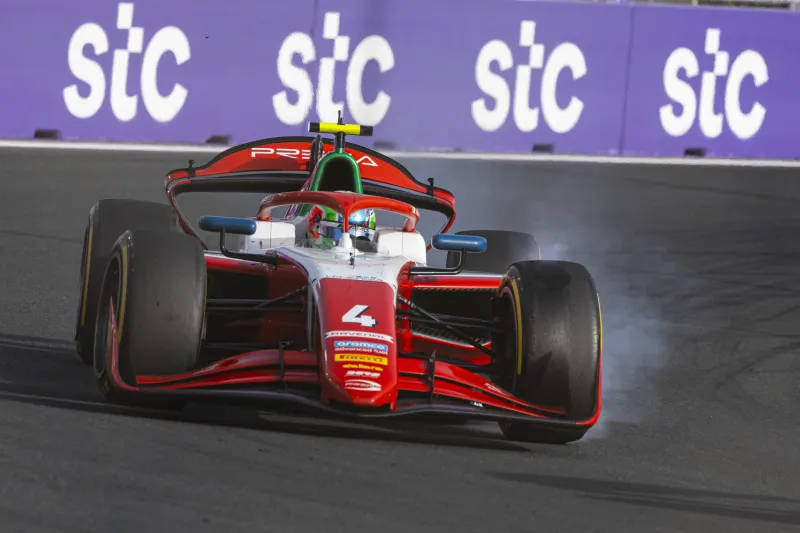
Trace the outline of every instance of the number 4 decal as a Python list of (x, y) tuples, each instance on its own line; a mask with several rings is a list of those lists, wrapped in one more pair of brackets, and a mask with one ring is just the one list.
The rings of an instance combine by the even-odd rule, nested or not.
[(365, 327), (373, 327), (376, 323), (372, 316), (362, 314), (369, 308), (365, 305), (355, 305), (346, 313), (342, 317), (342, 321), (345, 323), (358, 323)]

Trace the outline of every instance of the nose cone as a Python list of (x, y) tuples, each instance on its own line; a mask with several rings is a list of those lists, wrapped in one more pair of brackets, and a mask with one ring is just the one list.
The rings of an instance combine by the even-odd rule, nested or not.
[(318, 302), (323, 341), (322, 365), (323, 369), (323, 390), (328, 396), (341, 402), (374, 407), (393, 403), (397, 395), (397, 358), (395, 311), (395, 295), (391, 286), (383, 282), (348, 279), (328, 278), (321, 280), (318, 292)]

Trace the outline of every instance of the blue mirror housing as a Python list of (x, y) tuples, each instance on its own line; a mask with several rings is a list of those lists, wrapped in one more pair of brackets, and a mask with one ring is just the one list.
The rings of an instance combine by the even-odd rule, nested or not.
[(433, 236), (431, 243), (432, 247), (438, 250), (458, 252), (459, 260), (458, 264), (454, 267), (449, 267), (443, 268), (424, 266), (412, 266), (409, 271), (409, 275), (456, 275), (463, 271), (467, 252), (476, 253), (482, 253), (486, 251), (487, 247), (487, 240), (482, 237), (470, 235), (453, 235), (440, 233)]
[(226, 217), (218, 216), (202, 216), (199, 220), (199, 226), (201, 230), (212, 232), (222, 232), (241, 235), (252, 235), (256, 233), (257, 226), (255, 221), (247, 218)]
[(484, 253), (487, 247), (487, 242), (485, 238), (476, 236), (464, 235), (436, 234), (432, 240), (432, 245), (436, 250), (451, 251), (463, 251), (475, 253)]

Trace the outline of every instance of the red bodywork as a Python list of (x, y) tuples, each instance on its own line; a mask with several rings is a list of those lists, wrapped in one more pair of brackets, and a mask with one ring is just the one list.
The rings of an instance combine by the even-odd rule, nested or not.
[[(139, 376), (135, 385), (123, 383), (119, 376), (116, 351), (111, 351), (107, 363), (114, 386), (129, 392), (289, 400), (330, 412), (373, 417), (435, 412), (499, 420), (519, 418), (555, 427), (591, 426), (597, 421), (601, 409), (599, 384), (595, 413), (589, 420), (567, 421), (562, 407), (529, 404), (498, 386), (498, 382), (482, 375), (492, 367), (492, 358), (483, 351), (449, 335), (411, 324), (409, 301), (431, 312), (489, 321), (491, 306), (502, 276), (472, 274), (412, 274), (413, 262), (405, 265), (398, 276), (396, 293), (390, 285), (377, 281), (327, 278), (310, 285), (308, 272), (297, 261), (277, 251), (277, 265), (248, 261), (210, 252), (205, 256), (210, 284), (207, 307), (206, 341), (209, 347), (229, 344), (237, 353), (217, 355), (199, 368), (178, 376)], [(167, 176), (165, 187), (186, 231), (198, 236), (176, 208), (175, 197), (180, 190), (190, 190), (204, 179), (223, 190), (225, 182), (242, 184), (253, 172), (266, 173), (304, 172), (310, 138), (264, 140), (228, 150), (203, 167), (175, 170)], [(293, 191), (281, 191), (264, 199), (256, 217), (265, 221), (273, 207), (312, 201), (341, 211), (346, 222), (350, 213), (368, 206), (394, 211), (406, 217), (405, 231), (412, 231), (419, 217), (418, 208), (396, 199), (354, 194), (306, 191), (308, 181), (297, 180)], [(366, 148), (348, 145), (348, 150), (360, 164), (363, 180), (393, 186), (422, 195), (448, 215), (447, 230), (455, 218), (455, 200), (450, 192), (420, 184), (399, 164)], [(293, 294), (297, 296), (286, 300), (286, 309), (279, 305), (234, 321), (213, 316), (214, 301), (259, 297), (267, 302)], [(374, 325), (366, 326), (343, 319), (356, 306), (366, 306)], [(478, 343), (491, 351), (491, 338), (485, 335)], [(336, 341), (367, 344), (337, 347)]]

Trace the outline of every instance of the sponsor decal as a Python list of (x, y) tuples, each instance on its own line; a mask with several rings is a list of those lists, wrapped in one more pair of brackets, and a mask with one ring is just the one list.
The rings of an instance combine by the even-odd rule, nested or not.
[(388, 346), (384, 344), (362, 341), (334, 341), (334, 347), (337, 348), (359, 351), (363, 351), (367, 353), (376, 353), (384, 355), (388, 354)]
[(389, 343), (393, 343), (394, 340), (391, 336), (384, 334), (370, 332), (352, 331), (330, 331), (325, 333), (325, 338), (347, 337), (358, 338), (365, 338), (379, 340)]
[[(301, 149), (274, 147), (255, 147), (251, 149), (251, 158), (262, 157), (282, 157), (295, 160), (310, 160), (310, 149)], [(356, 155), (348, 151), (356, 159), (358, 164), (364, 166), (375, 167), (379, 166), (376, 161), (366, 154), (363, 154), (356, 158)], [(324, 153), (332, 151), (332, 148), (323, 149)], [(376, 277), (375, 280), (380, 281)], [(354, 278), (359, 280), (359, 277)]]
[(371, 316), (364, 314), (368, 309), (370, 307), (366, 305), (355, 305), (341, 317), (342, 322), (359, 324), (365, 327), (374, 327), (378, 322)]
[[(573, 80), (582, 79), (587, 73), (587, 62), (582, 50), (574, 43), (564, 41), (547, 52), (544, 44), (535, 42), (537, 21), (524, 20), (520, 22), (519, 45), (527, 52), (525, 65), (514, 65), (515, 54), (506, 42), (495, 39), (485, 44), (479, 52), (475, 65), (475, 81), (484, 96), (473, 101), (471, 107), (474, 123), (482, 130), (488, 132), (496, 131), (504, 125), (510, 112), (517, 128), (522, 132), (532, 132), (539, 127), (540, 112), (551, 131), (561, 134), (569, 132), (579, 123), (585, 103), (574, 95), (567, 100), (564, 91), (558, 92), (558, 82), (571, 76)], [(505, 78), (492, 70), (508, 71), (512, 69), (516, 76), (511, 89)], [(539, 86), (532, 89), (534, 74), (537, 70), (541, 72)], [(538, 105), (530, 106), (531, 100), (537, 100), (541, 103), (541, 110)], [(496, 103), (491, 108), (487, 102), (490, 98)], [(566, 107), (561, 107), (560, 102), (568, 101)], [(571, 74), (561, 74), (566, 69)]]
[(381, 385), (375, 382), (369, 380), (359, 379), (353, 379), (349, 380), (346, 380), (344, 385), (345, 389), (359, 390), (368, 391), (379, 391), (382, 389)]
[[(730, 54), (721, 48), (721, 31), (717, 28), (707, 28), (704, 51), (713, 58), (713, 70), (701, 72), (697, 56), (691, 49), (684, 47), (674, 49), (667, 59), (663, 71), (664, 90), (671, 102), (662, 106), (659, 110), (660, 122), (665, 132), (674, 137), (680, 137), (688, 133), (698, 118), (701, 131), (706, 138), (718, 138), (723, 132), (723, 122), (739, 139), (746, 140), (757, 134), (764, 122), (767, 109), (756, 100), (747, 113), (741, 108), (740, 92), (747, 77), (753, 78), (748, 83), (758, 88), (769, 81), (768, 69), (764, 57), (756, 50), (746, 50), (731, 60)], [(714, 108), (718, 83), (717, 78), (724, 91), (724, 112), (717, 112)], [(687, 80), (701, 76), (699, 97)]]
[(346, 372), (346, 376), (352, 376), (370, 378), (376, 378), (380, 377), (381, 373), (377, 372), (373, 372), (362, 370), (349, 370)]
[(343, 364), (343, 368), (348, 369), (354, 369), (373, 372), (382, 373), (383, 369), (381, 366), (370, 365), (361, 363), (347, 363)]
[[(73, 84), (63, 88), (63, 101), (69, 113), (79, 119), (89, 119), (99, 113), (108, 95), (111, 113), (121, 122), (128, 122), (137, 117), (140, 101), (151, 118), (158, 123), (168, 123), (178, 115), (187, 100), (188, 90), (179, 83), (174, 83), (171, 90), (167, 93), (167, 80), (162, 80), (159, 89), (158, 68), (165, 55), (172, 56), (175, 63), (180, 66), (191, 59), (190, 43), (187, 36), (179, 27), (169, 25), (152, 32), (149, 42), (145, 42), (145, 28), (134, 25), (134, 4), (130, 2), (118, 3), (116, 29), (127, 33), (126, 48), (114, 50), (110, 60), (100, 56), (109, 52), (109, 38), (104, 28), (93, 22), (84, 23), (73, 32), (68, 45), (67, 60), (70, 72), (81, 84)], [(140, 72), (129, 76), (131, 62), (141, 64)], [(111, 68), (110, 77), (104, 70), (104, 66), (110, 64)], [(141, 59), (132, 60), (132, 56), (141, 54)], [(136, 94), (137, 87), (141, 92)]]
[[(272, 99), (275, 115), (284, 124), (297, 125), (306, 121), (314, 106), (320, 121), (335, 122), (339, 109), (357, 124), (377, 125), (384, 119), (390, 107), (391, 97), (382, 90), (378, 90), (372, 101), (367, 101), (362, 90), (362, 81), (365, 70), (373, 61), (381, 73), (394, 69), (395, 59), (391, 45), (383, 36), (373, 34), (356, 43), (353, 38), (354, 47), (351, 52), (351, 38), (340, 31), (340, 12), (325, 12), (321, 36), (327, 41), (325, 48), (332, 46), (332, 57), (321, 56), (311, 35), (301, 32), (293, 32), (284, 39), (277, 56), (277, 74), (285, 89), (273, 95)], [(334, 83), (338, 64), (343, 64), (346, 78), (345, 101), (337, 101), (334, 94)], [(312, 75), (318, 73), (315, 87)], [(312, 65), (318, 59), (318, 66)], [(368, 94), (375, 94), (372, 89)]]
[(373, 355), (357, 354), (340, 354), (336, 353), (333, 359), (338, 362), (358, 362), (375, 364), (385, 366), (389, 363), (387, 358)]
[(386, 282), (382, 278), (375, 276), (356, 275), (350, 276), (337, 275), (326, 275), (325, 278), (340, 279), (344, 279), (358, 281), (365, 281), (382, 282)]

